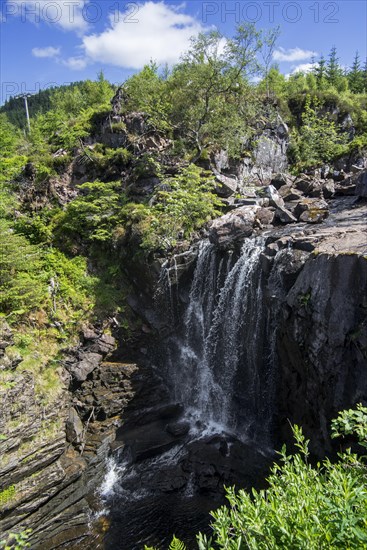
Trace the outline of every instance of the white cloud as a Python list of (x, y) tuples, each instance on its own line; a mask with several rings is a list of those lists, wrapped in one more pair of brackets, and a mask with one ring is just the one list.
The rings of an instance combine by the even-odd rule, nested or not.
[(292, 74), (301, 72), (306, 73), (310, 72), (315, 66), (317, 64), (311, 63), (303, 63), (305, 64), (300, 64), (296, 66), (292, 66)]
[(126, 13), (120, 13), (110, 17), (110, 26), (104, 32), (83, 37), (83, 44), (86, 56), (93, 61), (109, 64), (120, 67), (135, 69), (139, 69), (152, 59), (159, 64), (165, 63), (172, 64), (178, 61), (181, 54), (188, 49), (190, 38), (205, 29), (195, 18), (180, 11), (182, 6), (174, 7), (163, 2), (154, 2), (150, 0), (139, 5), (134, 17), (138, 22), (129, 22)]
[(92, 20), (98, 16), (98, 4), (94, 1), (90, 14), (87, 7), (89, 0), (7, 0), (8, 5), (5, 11), (8, 17), (12, 15), (21, 17), (22, 19), (36, 24), (43, 21), (51, 25), (56, 25), (67, 31), (75, 31), (79, 33), (86, 32), (89, 26), (88, 19)]
[(283, 61), (290, 62), (295, 61), (299, 61), (309, 59), (318, 54), (316, 52), (309, 50), (304, 50), (298, 47), (286, 50), (285, 48), (280, 47), (274, 51), (273, 55), (273, 59), (280, 62)]
[(39, 58), (52, 58), (57, 57), (60, 53), (60, 48), (55, 48), (51, 46), (47, 47), (41, 48), (36, 47), (32, 49), (32, 55)]
[(71, 57), (67, 59), (62, 61), (63, 65), (73, 70), (83, 70), (88, 64), (88, 60), (84, 57)]

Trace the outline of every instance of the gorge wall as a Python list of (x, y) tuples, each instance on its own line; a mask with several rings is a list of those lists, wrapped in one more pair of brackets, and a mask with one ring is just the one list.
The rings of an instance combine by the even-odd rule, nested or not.
[[(367, 310), (366, 173), (360, 165), (349, 176), (342, 170), (351, 168), (349, 161), (327, 179), (318, 173), (297, 178), (282, 174), (272, 178), (271, 185), (249, 187), (247, 177), (268, 183), (274, 170), (286, 169), (287, 128), (280, 119), (265, 128), (253, 161), (233, 167), (224, 154), (203, 162), (215, 175), (226, 213), (207, 226), (189, 242), (180, 242), (173, 255), (146, 260), (133, 252), (134, 238), (115, 249), (117, 258), (128, 265), (129, 292), (125, 300), (140, 322), (127, 346), (120, 327), (110, 320), (106, 331), (101, 326), (87, 327), (80, 336), (80, 342), (60, 359), (59, 372), (64, 387), (47, 405), (38, 400), (32, 373), (15, 370), (21, 358), (11, 356), (12, 333), (5, 322), (0, 327), (0, 365), (10, 371), (6, 386), (0, 390), (0, 533), (32, 528), (30, 539), (32, 549), (116, 547), (121, 539), (120, 526), (130, 521), (136, 532), (128, 534), (150, 543), (141, 532), (140, 519), (159, 500), (177, 504), (177, 495), (206, 497), (201, 509), (215, 508), (215, 495), (222, 495), (224, 483), (251, 487), (262, 482), (277, 445), (291, 440), (289, 421), (300, 424), (311, 441), (311, 451), (318, 457), (332, 450), (329, 434), (329, 420), (341, 409), (367, 400)], [(116, 460), (112, 469), (119, 493), (105, 503), (111, 515), (102, 514), (99, 488), (105, 474), (107, 457), (112, 454)], [(159, 185), (159, 178), (148, 175), (129, 182), (129, 194), (150, 197)], [(128, 133), (112, 133), (106, 122), (101, 140), (117, 147), (126, 144)], [(76, 189), (60, 184), (55, 190), (67, 201)], [(91, 178), (84, 164), (77, 166), (80, 183)], [(143, 117), (133, 112), (129, 119), (132, 127)], [(144, 495), (143, 507), (134, 501), (135, 494)], [(161, 512), (170, 516), (166, 503)], [(148, 531), (157, 518), (151, 517)]]

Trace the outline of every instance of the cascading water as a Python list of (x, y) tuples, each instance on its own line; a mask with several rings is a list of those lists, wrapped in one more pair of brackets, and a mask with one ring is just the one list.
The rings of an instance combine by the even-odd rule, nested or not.
[[(191, 417), (216, 430), (240, 433), (246, 437), (246, 427), (253, 432), (256, 424), (263, 432), (265, 410), (264, 399), (267, 389), (266, 370), (271, 368), (266, 359), (270, 357), (268, 346), (269, 340), (266, 335), (269, 323), (265, 312), (263, 292), (264, 284), (260, 256), (264, 248), (264, 239), (247, 239), (236, 262), (231, 253), (223, 254), (207, 242), (201, 243), (184, 322), (184, 339), (175, 344), (179, 351), (179, 361), (174, 373), (176, 393), (187, 408)], [(241, 403), (240, 415), (236, 409), (238, 397)], [(244, 394), (237, 396), (239, 387)]]
[(120, 467), (112, 461), (101, 492), (109, 511), (110, 527), (105, 539), (105, 549), (139, 550), (145, 545), (168, 545), (173, 533), (181, 537), (189, 547), (195, 547), (195, 535), (199, 529), (208, 532), (209, 518), (208, 512), (223, 502), (223, 484), (253, 487), (264, 477), (271, 456), (269, 435), (273, 410), (271, 397), (274, 386), (275, 336), (271, 334), (275, 329), (274, 312), (279, 311), (272, 305), (272, 289), (276, 300), (282, 282), (263, 268), (262, 256), (265, 246), (265, 238), (246, 239), (240, 251), (222, 251), (206, 241), (200, 243), (190, 287), (188, 277), (180, 278), (181, 258), (162, 270), (159, 298), (165, 298), (165, 314), (175, 333), (162, 339), (157, 368), (170, 381), (172, 402), (168, 405), (177, 415), (166, 420), (164, 402), (155, 412), (148, 408), (145, 423), (130, 427), (121, 438), (126, 447), (119, 458)]

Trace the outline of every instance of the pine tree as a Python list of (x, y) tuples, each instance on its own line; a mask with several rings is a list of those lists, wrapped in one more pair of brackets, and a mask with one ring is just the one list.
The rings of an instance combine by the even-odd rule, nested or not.
[(337, 56), (337, 51), (335, 45), (331, 49), (326, 67), (326, 78), (329, 83), (334, 86), (337, 87), (343, 75), (342, 69), (339, 64), (339, 59)]
[(363, 68), (362, 75), (362, 81), (363, 83), (362, 88), (362, 92), (366, 93), (367, 91), (367, 57)]
[(363, 72), (361, 68), (360, 58), (357, 50), (355, 55), (353, 63), (351, 69), (348, 74), (348, 78), (349, 86), (350, 90), (354, 93), (362, 93), (364, 88), (363, 77)]
[(321, 55), (320, 59), (317, 64), (314, 68), (314, 73), (316, 77), (317, 84), (317, 88), (319, 89), (323, 89), (325, 84), (326, 78), (326, 61), (323, 55)]

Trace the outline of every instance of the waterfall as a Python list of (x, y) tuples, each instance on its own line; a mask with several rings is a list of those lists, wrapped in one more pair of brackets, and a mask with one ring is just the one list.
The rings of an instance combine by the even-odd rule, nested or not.
[(223, 253), (207, 242), (201, 243), (184, 321), (184, 334), (178, 346), (178, 355), (176, 359), (175, 377), (176, 397), (182, 401), (193, 420), (215, 430), (246, 433), (254, 430), (256, 425), (263, 431), (265, 420), (268, 416), (266, 399), (267, 385), (267, 370), (271, 370), (268, 340), (267, 336), (269, 321), (265, 310), (263, 292), (264, 284), (260, 256), (264, 248), (264, 239), (259, 238), (245, 240), (239, 258), (234, 259), (232, 253)]

